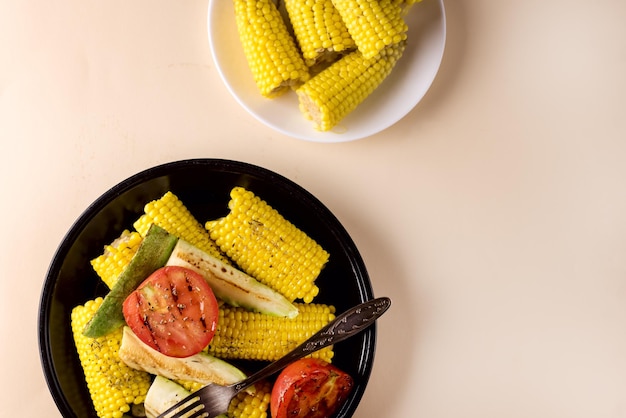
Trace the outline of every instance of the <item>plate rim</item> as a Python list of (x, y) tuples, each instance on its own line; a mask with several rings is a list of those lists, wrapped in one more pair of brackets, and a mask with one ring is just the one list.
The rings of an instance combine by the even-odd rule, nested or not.
[[(223, 84), (233, 98), (252, 117), (264, 125), (289, 137), (305, 141), (321, 143), (337, 143), (348, 142), (366, 138), (381, 132), (391, 127), (409, 114), (423, 99), (432, 86), (441, 67), (446, 47), (447, 37), (447, 20), (444, 0), (421, 0), (425, 1), (433, 1), (437, 3), (440, 16), (438, 24), (438, 45), (435, 47), (437, 51), (430, 73), (424, 82), (422, 91), (404, 108), (393, 117), (388, 118), (387, 122), (367, 131), (355, 134), (348, 129), (344, 132), (323, 132), (316, 130), (311, 122), (302, 115), (303, 123), (308, 123), (311, 131), (305, 132), (299, 132), (284, 127), (265, 118), (253, 109), (251, 105), (237, 92), (229, 81), (229, 77), (224, 70), (215, 47), (218, 43), (218, 37), (215, 32), (213, 18), (215, 5), (223, 0), (209, 0), (207, 11), (207, 31), (210, 53), (216, 69)], [(352, 113), (358, 114), (358, 109)], [(221, 21), (224, 17), (216, 18)], [(418, 3), (412, 7), (419, 7)], [(350, 115), (345, 118), (349, 121)]]

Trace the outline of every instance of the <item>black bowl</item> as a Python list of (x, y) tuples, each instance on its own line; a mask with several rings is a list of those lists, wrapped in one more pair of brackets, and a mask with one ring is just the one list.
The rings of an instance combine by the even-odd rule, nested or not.
[[(66, 234), (51, 262), (42, 291), (39, 316), (39, 341), (42, 366), (49, 388), (59, 410), (64, 417), (96, 417), (75, 348), (70, 328), (70, 313), (73, 307), (106, 293), (106, 287), (93, 271), (89, 261), (103, 252), (103, 246), (114, 240), (125, 229), (132, 229), (132, 224), (143, 212), (144, 205), (170, 191), (177, 195), (200, 222), (225, 215), (228, 211), (229, 192), (235, 186), (243, 186), (263, 198), (286, 218), (308, 234), (330, 253), (330, 260), (316, 281), (321, 291), (315, 301), (334, 305), (339, 313), (355, 305), (373, 298), (372, 287), (363, 261), (353, 241), (335, 216), (314, 196), (290, 180), (269, 170), (245, 163), (218, 159), (195, 159), (169, 163), (140, 172), (110, 189), (85, 210)], [(333, 363), (353, 376), (355, 383), (354, 391), (336, 416), (346, 418), (352, 416), (363, 394), (371, 372), (375, 350), (376, 330), (374, 325), (351, 339), (336, 345)]]

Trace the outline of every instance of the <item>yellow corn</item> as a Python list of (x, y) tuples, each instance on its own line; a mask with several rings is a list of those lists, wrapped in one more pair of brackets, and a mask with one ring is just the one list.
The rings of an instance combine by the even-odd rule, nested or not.
[(254, 393), (252, 394), (245, 391), (239, 393), (231, 402), (229, 406), (228, 415), (229, 418), (268, 418), (268, 409), (271, 397), (272, 386), (270, 382), (263, 381), (256, 384)]
[(300, 109), (306, 118), (313, 121), (317, 130), (328, 131), (334, 127), (366, 99), (382, 82), (389, 74), (404, 51), (406, 43), (402, 42), (384, 49), (372, 59), (366, 59), (360, 51), (350, 53), (318, 74), (296, 90)]
[[(267, 381), (262, 381), (255, 384), (253, 390), (248, 390), (240, 392), (231, 402), (226, 416), (229, 418), (268, 418), (268, 408), (271, 396), (272, 384)], [(203, 384), (196, 382), (180, 380), (176, 382), (189, 391), (194, 392), (202, 388)]]
[(306, 64), (310, 67), (322, 62), (329, 62), (334, 61), (339, 53), (344, 53), (356, 48), (355, 42), (350, 35), (339, 13), (333, 4), (332, 0), (285, 0), (285, 7), (293, 30)]
[[(321, 304), (309, 304), (295, 303), (300, 312), (295, 318), (291, 319), (251, 312), (239, 307), (224, 306), (220, 309), (217, 329), (214, 337), (208, 347), (208, 352), (217, 357), (228, 359), (236, 359), (273, 361), (286, 354), (330, 322), (335, 316), (335, 310), (333, 306)], [(310, 355), (330, 362), (333, 356), (333, 349), (330, 345)]]
[(297, 87), (309, 78), (308, 70), (292, 36), (289, 32), (281, 14), (272, 0), (234, 0), (236, 22), (240, 38), (247, 61), (255, 81), (262, 95), (269, 98), (276, 97), (287, 91), (292, 87)]
[(124, 230), (120, 236), (110, 244), (105, 246), (103, 254), (91, 260), (91, 264), (97, 274), (110, 289), (117, 280), (119, 276), (129, 263), (132, 258), (137, 251), (143, 239), (141, 235), (135, 231)]
[(178, 197), (169, 190), (161, 198), (152, 201), (145, 205), (144, 214), (133, 225), (136, 230), (143, 236), (145, 236), (152, 222), (164, 229), (169, 233), (188, 242), (207, 253), (225, 262), (230, 263), (212, 240), (206, 230), (193, 215)]
[(403, 7), (398, 4), (398, 0), (332, 0), (334, 4), (346, 25), (349, 32), (364, 57), (368, 59), (375, 56), (386, 47), (406, 40), (408, 27), (403, 19), (404, 15)]
[(180, 385), (188, 391), (190, 392), (194, 392), (200, 389), (206, 385), (204, 384), (199, 382), (188, 380), (175, 380), (176, 383)]
[(151, 378), (148, 373), (135, 370), (125, 365), (117, 355), (122, 337), (122, 328), (103, 337), (93, 339), (84, 336), (82, 332), (87, 322), (91, 319), (102, 302), (103, 298), (97, 298), (74, 308), (71, 313), (71, 327), (76, 347), (96, 413), (101, 418), (119, 418), (129, 411), (132, 405), (142, 403), (150, 386)]
[(329, 254), (311, 238), (287, 220), (267, 203), (259, 197), (241, 187), (231, 189), (229, 206), (230, 212), (224, 217), (214, 221), (209, 221), (205, 225), (210, 232), (211, 237), (225, 254), (231, 258), (244, 271), (282, 294), (292, 302), (298, 298), (309, 304), (319, 291), (315, 281), (329, 258)]

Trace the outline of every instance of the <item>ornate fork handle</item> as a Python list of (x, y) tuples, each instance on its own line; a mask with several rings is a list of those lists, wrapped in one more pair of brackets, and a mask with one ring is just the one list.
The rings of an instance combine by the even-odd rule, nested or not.
[(387, 297), (380, 297), (358, 305), (335, 317), (336, 318), (293, 350), (283, 357), (241, 381), (233, 385), (236, 391), (240, 391), (262, 379), (271, 375), (282, 369), (292, 362), (327, 346), (337, 343), (355, 335), (374, 323), (391, 305), (391, 300)]

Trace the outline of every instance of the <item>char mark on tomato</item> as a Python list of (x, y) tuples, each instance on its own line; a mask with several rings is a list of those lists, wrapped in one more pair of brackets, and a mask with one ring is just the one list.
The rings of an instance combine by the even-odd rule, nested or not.
[(129, 326), (142, 341), (156, 350), (173, 357), (187, 357), (201, 351), (211, 340), (215, 332), (218, 315), (217, 301), (210, 287), (201, 275), (189, 269), (182, 267), (167, 266), (156, 271), (145, 280), (124, 302), (123, 309), (125, 318)]

